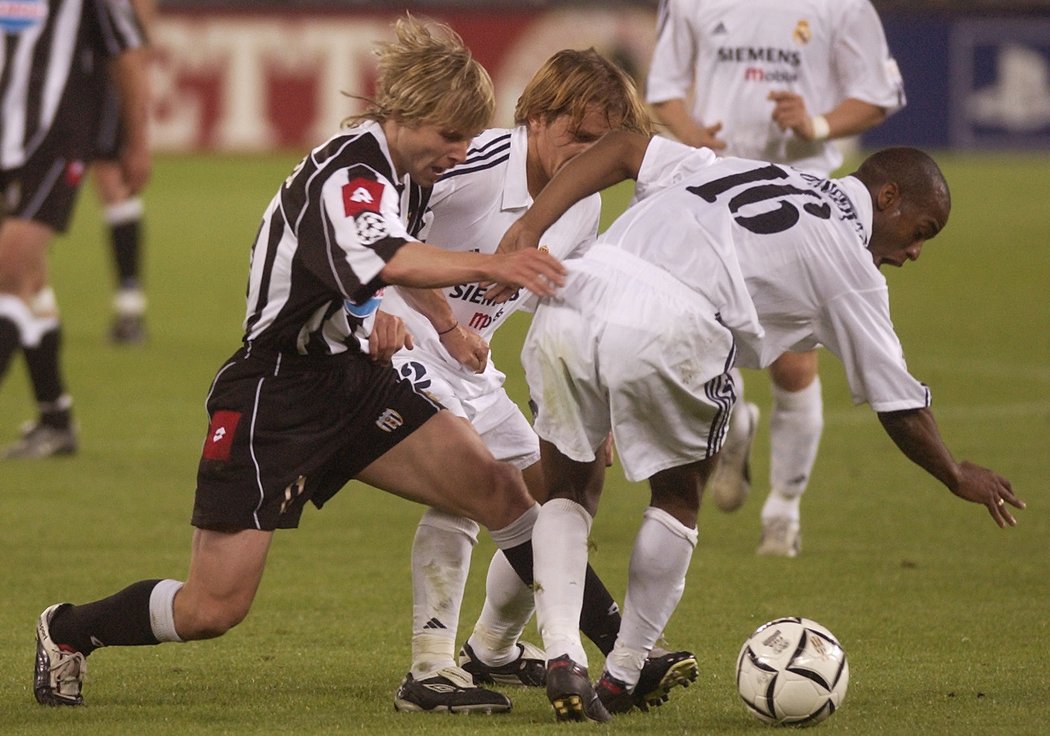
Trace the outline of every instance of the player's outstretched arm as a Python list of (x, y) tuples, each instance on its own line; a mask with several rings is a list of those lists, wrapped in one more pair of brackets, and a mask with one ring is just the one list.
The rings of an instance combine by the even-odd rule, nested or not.
[(565, 268), (556, 258), (545, 252), (534, 250), (526, 250), (511, 254), (493, 255), (454, 252), (417, 242), (409, 242), (398, 249), (381, 271), (381, 277), (388, 284), (430, 288), (483, 281), (525, 288), (540, 296), (551, 296), (564, 282)]
[(544, 231), (549, 227), (577, 201), (627, 179), (636, 179), (651, 137), (642, 134), (625, 131), (612, 131), (606, 134), (591, 147), (571, 160), (561, 168), (535, 199), (533, 204), (519, 220), (514, 223), (501, 240), (497, 253), (505, 253), (537, 246)]
[(1000, 527), (1016, 525), (1016, 520), (1008, 509), (1007, 505), (1020, 509), (1025, 508), (1025, 502), (1016, 497), (1008, 480), (991, 470), (969, 462), (956, 462), (942, 439), (931, 411), (925, 408), (912, 410), (878, 413), (879, 419), (887, 433), (906, 456), (939, 480), (960, 498), (986, 506), (992, 517)]

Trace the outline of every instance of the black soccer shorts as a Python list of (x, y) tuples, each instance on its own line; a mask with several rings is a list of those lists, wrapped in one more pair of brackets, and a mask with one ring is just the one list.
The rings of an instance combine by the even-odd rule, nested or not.
[(210, 422), (200, 461), (192, 524), (198, 528), (222, 530), (295, 528), (308, 499), (320, 507), (363, 469), (409, 435), (443, 407), (414, 390), (410, 381), (399, 381), (393, 368), (375, 364), (357, 352), (322, 357), (264, 354), (256, 348), (239, 350), (218, 372), (207, 401)]

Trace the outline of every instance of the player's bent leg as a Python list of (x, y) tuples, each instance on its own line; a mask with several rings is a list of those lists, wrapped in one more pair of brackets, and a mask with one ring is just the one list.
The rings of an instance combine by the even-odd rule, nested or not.
[(505, 528), (536, 504), (527, 493), (520, 471), (508, 464), (496, 461), (469, 423), (447, 411), (440, 411), (409, 436), (389, 450), (359, 473), (356, 479), (393, 494), (437, 508), (448, 513), (471, 518), (491, 530)]
[(770, 466), (770, 491), (762, 510), (762, 539), (758, 549), (758, 554), (793, 557), (799, 553), (801, 544), (800, 523), (800, 499), (808, 484), (815, 461), (823, 428), (823, 410), (817, 351), (804, 353), (786, 353), (771, 365), (773, 405), (770, 426), (771, 461)]
[[(684, 591), (686, 574), (697, 540), (696, 520), (702, 488), (716, 460), (711, 459), (659, 472), (650, 478), (652, 505), (645, 511), (631, 558), (623, 618), (616, 644), (606, 661), (606, 668), (597, 686), (597, 692), (611, 713), (624, 713), (636, 706), (644, 710), (664, 702), (673, 687), (688, 684), (695, 675), (695, 655), (685, 652), (650, 663), (652, 653)], [(648, 666), (645, 682), (641, 676)]]
[(245, 617), (260, 580), (272, 533), (253, 530), (230, 533), (195, 530), (189, 577), (185, 584), (172, 580), (145, 580), (134, 583), (106, 598), (79, 606), (66, 603), (49, 606), (38, 618), (36, 631), (37, 647), (34, 677), (34, 694), (38, 702), (47, 705), (80, 705), (83, 701), (81, 691), (87, 657), (97, 648), (107, 646), (138, 646), (219, 636)]
[(24, 343), (32, 342), (33, 316), (29, 306), (33, 296), (46, 282), (46, 257), (47, 247), (55, 232), (44, 224), (16, 218), (8, 218), (0, 224), (0, 380), (4, 376), (13, 356)]
[(756, 404), (743, 401), (744, 389), (743, 379), (739, 370), (734, 368), (731, 372), (738, 398), (731, 415), (725, 440), (719, 454), (715, 469), (711, 476), (707, 489), (718, 509), (724, 512), (734, 511), (742, 506), (748, 497), (751, 488), (750, 467), (750, 454), (753, 441), (758, 428), (759, 410)]
[(26, 304), (30, 303), (34, 294), (47, 284), (47, 249), (56, 232), (49, 226), (35, 221), (16, 218), (9, 218), (0, 225), (0, 293), (9, 293), (20, 297)]
[(231, 532), (197, 529), (194, 532), (189, 574), (185, 583), (174, 599), (173, 615), (175, 628), (180, 638), (187, 641), (218, 637), (241, 622), (248, 613), (261, 580), (273, 532), (250, 529)]
[(412, 665), (410, 671), (416, 679), (446, 667), (455, 667), (455, 648), (462, 600), (469, 569), (472, 550), (477, 541), (478, 524), (464, 517), (451, 515), (434, 509), (428, 509), (420, 520), (414, 536), (411, 555), (413, 604), (412, 625)]

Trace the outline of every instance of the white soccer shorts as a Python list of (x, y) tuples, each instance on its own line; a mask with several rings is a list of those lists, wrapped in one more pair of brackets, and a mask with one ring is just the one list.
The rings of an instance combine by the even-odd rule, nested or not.
[(540, 303), (521, 354), (532, 396), (539, 408), (534, 430), (568, 457), (579, 462), (590, 462), (611, 428), (626, 478), (638, 482), (660, 471), (708, 458), (720, 449), (736, 392), (728, 373), (734, 352), (733, 334), (718, 321), (714, 307), (706, 299), (663, 270), (615, 248), (598, 246), (585, 259), (565, 262), (571, 273), (557, 297)]

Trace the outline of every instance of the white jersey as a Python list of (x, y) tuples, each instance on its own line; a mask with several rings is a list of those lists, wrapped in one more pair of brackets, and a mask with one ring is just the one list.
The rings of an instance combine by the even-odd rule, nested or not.
[(889, 114), (905, 106), (902, 76), (890, 54), (878, 13), (867, 0), (663, 0), (659, 11), (658, 36), (647, 81), (647, 102), (658, 103), (673, 99), (692, 100), (692, 116), (706, 125), (723, 124), (718, 136), (728, 143), (724, 155), (789, 163), (801, 169), (825, 176), (843, 163), (838, 149), (831, 141), (807, 142), (779, 129), (771, 117), (774, 103), (766, 98), (771, 90), (789, 91), (801, 95), (811, 115), (826, 113), (845, 99), (852, 98), (885, 108)]
[[(425, 237), (428, 243), (452, 251), (494, 253), (506, 229), (523, 214), (533, 201), (528, 191), (526, 174), (527, 130), (524, 126), (511, 129), (491, 129), (480, 134), (471, 144), (465, 162), (445, 173), (435, 185), (429, 201), (433, 218)], [(505, 378), (490, 359), (482, 374), (475, 374), (450, 356), (427, 319), (407, 304), (395, 288), (387, 288), (382, 309), (402, 318), (413, 336), (415, 348), (395, 355), (395, 362), (419, 361), (448, 381), (460, 401), (479, 399), (500, 390)], [(485, 298), (485, 289), (474, 282), (443, 289), (458, 323), (475, 331), (488, 340), (505, 320), (525, 303), (533, 301), (529, 292), (520, 292), (504, 304), (495, 304)], [(578, 255), (593, 242), (599, 222), (601, 198), (596, 194), (582, 200), (565, 213), (543, 236), (541, 243), (559, 260)]]
[(929, 406), (929, 390), (909, 374), (890, 317), (887, 284), (867, 249), (872, 227), (872, 205), (867, 189), (857, 178), (825, 179), (784, 166), (736, 158), (715, 159), (709, 152), (657, 137), (650, 143), (639, 174), (638, 200), (597, 241), (631, 253), (662, 268), (712, 304), (737, 341), (739, 366), (762, 369), (786, 351), (804, 351), (823, 344), (844, 362), (854, 402), (868, 402), (878, 413)]

